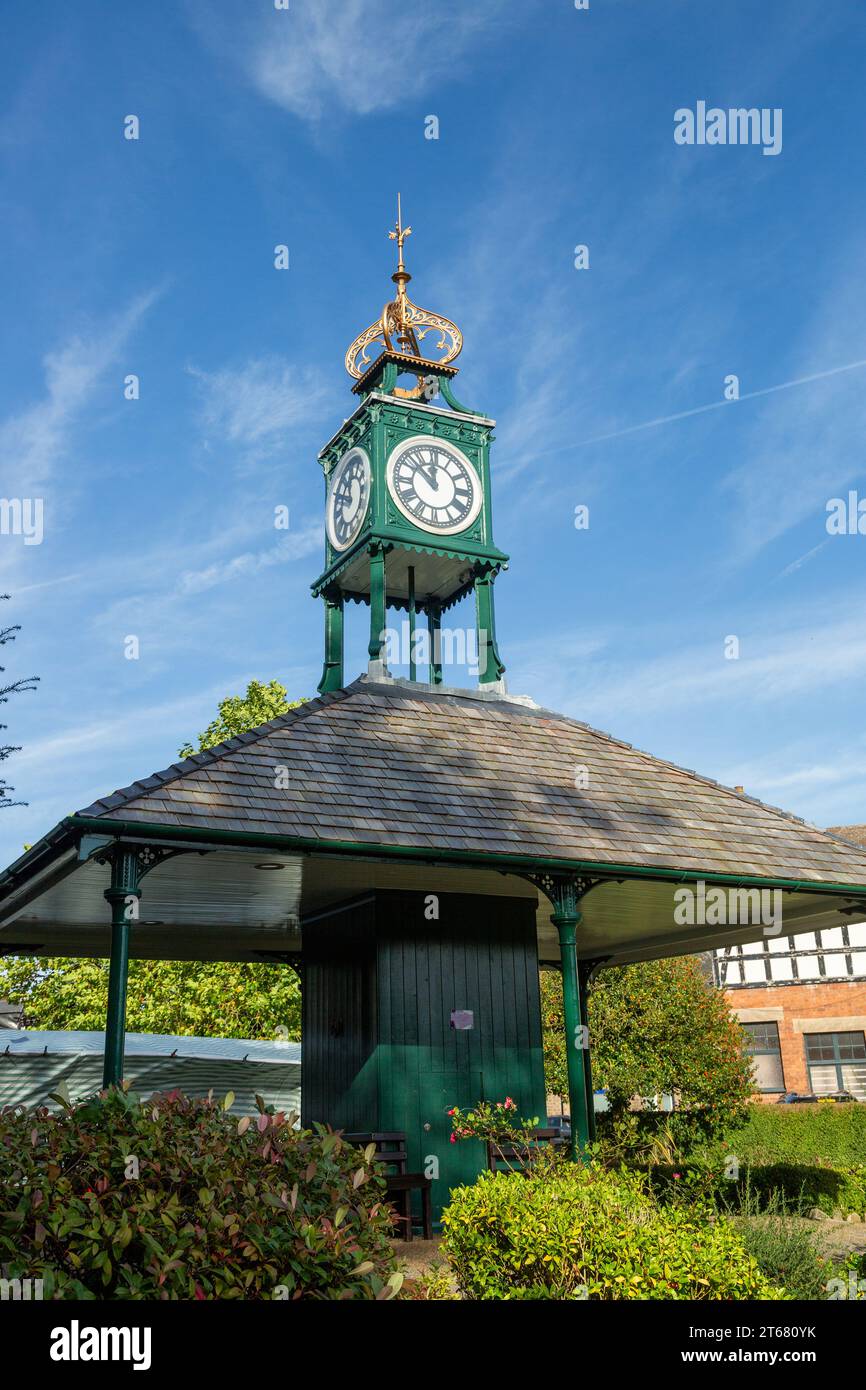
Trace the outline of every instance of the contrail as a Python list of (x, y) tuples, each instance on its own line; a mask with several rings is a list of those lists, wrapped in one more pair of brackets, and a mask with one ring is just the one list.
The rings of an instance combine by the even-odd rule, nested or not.
[(861, 368), (866, 367), (866, 358), (849, 364), (798, 378), (782, 383), (746, 393), (733, 400), (724, 399), (685, 411), (657, 418), (612, 432), (596, 436), (532, 456), (533, 459), (559, 453), (611, 440), (718, 409), (735, 405), (744, 401), (764, 396)]

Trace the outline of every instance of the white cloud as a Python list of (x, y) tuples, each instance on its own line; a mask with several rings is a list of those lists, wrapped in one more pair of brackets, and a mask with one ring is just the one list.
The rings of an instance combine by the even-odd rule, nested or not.
[(0, 457), (6, 489), (22, 496), (38, 495), (50, 478), (57, 463), (64, 457), (70, 442), (70, 434), (103, 375), (118, 357), (161, 291), (154, 290), (136, 298), (128, 307), (114, 318), (88, 334), (75, 335), (44, 358), (46, 391), (43, 399), (0, 424)]
[(807, 380), (800, 389), (771, 396), (756, 416), (744, 443), (742, 462), (728, 474), (725, 484), (735, 503), (736, 519), (730, 553), (734, 561), (746, 560), (792, 528), (811, 518), (816, 542), (825, 535), (826, 503), (864, 474), (862, 442), (866, 428), (866, 400), (863, 369), (859, 369), (866, 326), (866, 297), (860, 291), (859, 244), (853, 255), (843, 256), (832, 287), (795, 348), (796, 376)]
[(320, 422), (330, 389), (318, 371), (297, 368), (282, 357), (253, 358), (238, 368), (225, 367), (213, 372), (189, 368), (201, 388), (201, 423), (209, 439), (216, 437), (241, 449), (247, 462), (256, 461), (286, 447), (286, 433), (290, 430)]
[(202, 592), (215, 586), (257, 573), (274, 565), (289, 563), (321, 550), (323, 546), (321, 522), (316, 522), (297, 533), (284, 536), (273, 546), (254, 552), (249, 552), (214, 563), (202, 570), (185, 572), (181, 575), (179, 585), (181, 594), (186, 595)]
[[(621, 663), (613, 654), (618, 651), (632, 653), (634, 644), (609, 632), (605, 646), (595, 640), (592, 631), (581, 635), (555, 631), (518, 650), (510, 674), (520, 673), (513, 689), (541, 697), (546, 705), (628, 738), (626, 721), (653, 712), (690, 711), (738, 702), (744, 707), (767, 705), (844, 687), (845, 683), (866, 679), (866, 629), (856, 612), (857, 603), (852, 597), (850, 605), (856, 614), (830, 623), (820, 615), (800, 614), (800, 621), (783, 628), (784, 619), (757, 621), (746, 631), (740, 631), (740, 658), (725, 659), (723, 644), (727, 631), (720, 626), (717, 643), (676, 649), (677, 653), (639, 662), (631, 655)], [(563, 650), (569, 654), (579, 678), (575, 681), (563, 658)]]
[(245, 18), (241, 10), (216, 22), (212, 6), (190, 5), (190, 11), (201, 38), (223, 52), (239, 55), (245, 73), (261, 95), (306, 121), (317, 123), (336, 111), (364, 116), (414, 99), (458, 74), (474, 43), (488, 47), (514, 12), (504, 0), (441, 0), (437, 6), (398, 5), (382, 0), (295, 0), (289, 11), (271, 11)]

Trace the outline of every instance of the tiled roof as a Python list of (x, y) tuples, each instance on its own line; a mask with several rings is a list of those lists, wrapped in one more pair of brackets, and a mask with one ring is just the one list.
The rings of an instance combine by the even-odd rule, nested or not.
[(330, 842), (532, 856), (612, 864), (866, 885), (866, 854), (775, 808), (649, 755), (572, 719), (527, 704), (361, 680), (342, 691), (315, 699), (259, 728), (99, 800), (78, 814), (167, 825), (262, 833)]

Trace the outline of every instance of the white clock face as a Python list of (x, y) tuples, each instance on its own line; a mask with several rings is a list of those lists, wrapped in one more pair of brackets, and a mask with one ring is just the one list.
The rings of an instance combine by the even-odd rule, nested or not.
[(331, 476), (326, 507), (326, 524), (328, 536), (332, 546), (338, 550), (345, 550), (356, 538), (363, 524), (368, 509), (370, 497), (371, 470), (368, 456), (363, 449), (356, 447), (347, 452), (336, 465)]
[(387, 470), (388, 487), (395, 504), (404, 516), (422, 529), (442, 535), (454, 534), (467, 528), (477, 517), (482, 505), (482, 489), (478, 474), (463, 453), (452, 444), (423, 435), (404, 441), (394, 449), (388, 461)]

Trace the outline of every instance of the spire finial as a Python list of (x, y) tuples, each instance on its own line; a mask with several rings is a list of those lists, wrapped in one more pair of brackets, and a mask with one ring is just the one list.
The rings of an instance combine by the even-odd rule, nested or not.
[(403, 228), (402, 223), (401, 196), (398, 191), (397, 198), (397, 221), (394, 229), (388, 233), (389, 239), (396, 240), (398, 255), (398, 273), (405, 273), (405, 268), (403, 257), (403, 247), (405, 238), (412, 234), (411, 226)]

